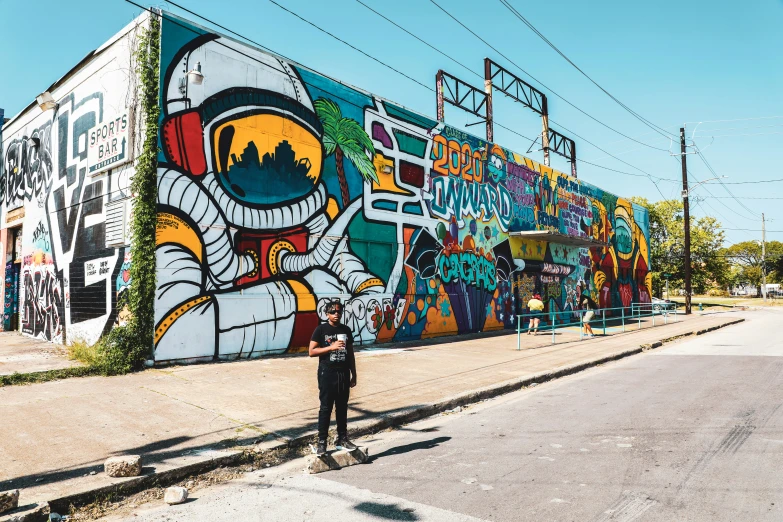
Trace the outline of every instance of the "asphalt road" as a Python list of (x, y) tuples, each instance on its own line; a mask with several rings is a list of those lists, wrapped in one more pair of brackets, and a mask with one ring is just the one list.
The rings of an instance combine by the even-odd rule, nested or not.
[(123, 520), (143, 521), (192, 520), (231, 521), (440, 520), (667, 521), (783, 521), (783, 378), (783, 344), (779, 340), (783, 311), (764, 310), (748, 313), (744, 323), (467, 408), (461, 412), (430, 419), (365, 441), (373, 456), (372, 463), (314, 476), (302, 474), (303, 461), (293, 462), (278, 469), (257, 471), (231, 483), (194, 492), (195, 500), (181, 506), (145, 505)]

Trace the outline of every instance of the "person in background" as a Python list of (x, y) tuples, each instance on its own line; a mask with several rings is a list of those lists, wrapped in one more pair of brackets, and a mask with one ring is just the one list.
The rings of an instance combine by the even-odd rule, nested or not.
[(582, 324), (582, 328), (585, 334), (591, 337), (595, 336), (589, 323), (594, 316), (595, 312), (599, 307), (586, 291), (581, 297), (579, 304), (581, 308), (587, 310), (583, 317)]
[(535, 293), (532, 298), (528, 301), (527, 306), (530, 311), (537, 314), (531, 318), (527, 334), (536, 333), (540, 324), (540, 319), (539, 315), (544, 311), (544, 303), (542, 302), (540, 294)]
[(327, 452), (327, 440), (331, 414), (334, 406), (337, 428), (336, 448), (350, 451), (358, 448), (347, 437), (347, 406), (351, 388), (357, 385), (357, 377), (351, 330), (341, 322), (343, 307), (339, 300), (334, 300), (325, 305), (328, 321), (316, 327), (312, 335), (309, 347), (309, 357), (319, 357), (318, 378), (320, 406), (318, 420), (318, 441), (316, 453), (319, 457)]

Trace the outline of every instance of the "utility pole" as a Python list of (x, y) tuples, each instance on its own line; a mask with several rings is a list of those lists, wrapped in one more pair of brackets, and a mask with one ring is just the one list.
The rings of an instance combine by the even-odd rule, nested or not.
[(549, 133), (548, 110), (547, 98), (542, 95), (542, 109), (541, 113), (542, 119), (542, 145), (544, 156), (544, 162), (545, 166), (550, 166), (550, 154)]
[(689, 199), (686, 158), (685, 128), (683, 126), (680, 130), (681, 160), (683, 189), (682, 192), (684, 212), (684, 244), (685, 264), (684, 268), (685, 272), (685, 315), (691, 314), (691, 257), (690, 234)]
[(491, 67), (489, 59), (485, 58), (485, 90), (487, 103), (486, 134), (487, 142), (494, 143), (493, 120), (492, 88), (491, 71)]
[(762, 212), (762, 274), (762, 295), (765, 303), (767, 299), (766, 278), (766, 274), (765, 251), (765, 216)]

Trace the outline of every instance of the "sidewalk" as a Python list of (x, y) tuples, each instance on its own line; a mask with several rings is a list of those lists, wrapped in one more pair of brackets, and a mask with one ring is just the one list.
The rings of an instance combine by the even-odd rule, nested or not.
[[(318, 407), (316, 373), (317, 360), (299, 356), (148, 370), (127, 376), (78, 378), (25, 386), (0, 387), (0, 490), (21, 488), (20, 505), (52, 500), (128, 480), (107, 478), (102, 472), (104, 458), (116, 454), (142, 454), (146, 474), (201, 462), (238, 451), (234, 445), (257, 443), (255, 447), (272, 447), (314, 433)], [(667, 339), (736, 322), (749, 313), (729, 313), (687, 316), (667, 325), (579, 341), (577, 335), (568, 335), (576, 341), (552, 346), (550, 333), (522, 337), (523, 350), (517, 351), (516, 333), (427, 346), (365, 350), (357, 353), (358, 385), (351, 393), (349, 426), (353, 429), (375, 425), (394, 414), (425, 409), (429, 414), (440, 410), (434, 404), (456, 398), (480, 390), (490, 395), (520, 387), (521, 379), (543, 379), (574, 365), (587, 365)]]
[(65, 346), (25, 336), (17, 332), (0, 332), (0, 375), (10, 375), (16, 372), (21, 373), (39, 372), (80, 366), (79, 362), (68, 360)]

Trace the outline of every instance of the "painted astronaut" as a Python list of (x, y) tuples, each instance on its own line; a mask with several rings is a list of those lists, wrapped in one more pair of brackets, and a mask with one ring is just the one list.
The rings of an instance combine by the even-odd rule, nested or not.
[[(175, 57), (165, 77), (165, 118), (161, 128), (161, 139), (167, 162), (159, 167), (157, 253), (156, 360), (229, 356), (248, 357), (262, 353), (278, 353), (305, 346), (319, 320), (315, 306), (320, 298), (382, 293), (384, 286), (348, 248), (347, 226), (361, 207), (361, 197), (341, 210), (321, 179), (323, 163), (322, 128), (305, 85), (294, 68), (280, 59), (207, 34), (185, 47)], [(199, 61), (207, 77), (200, 86), (180, 80)]]

